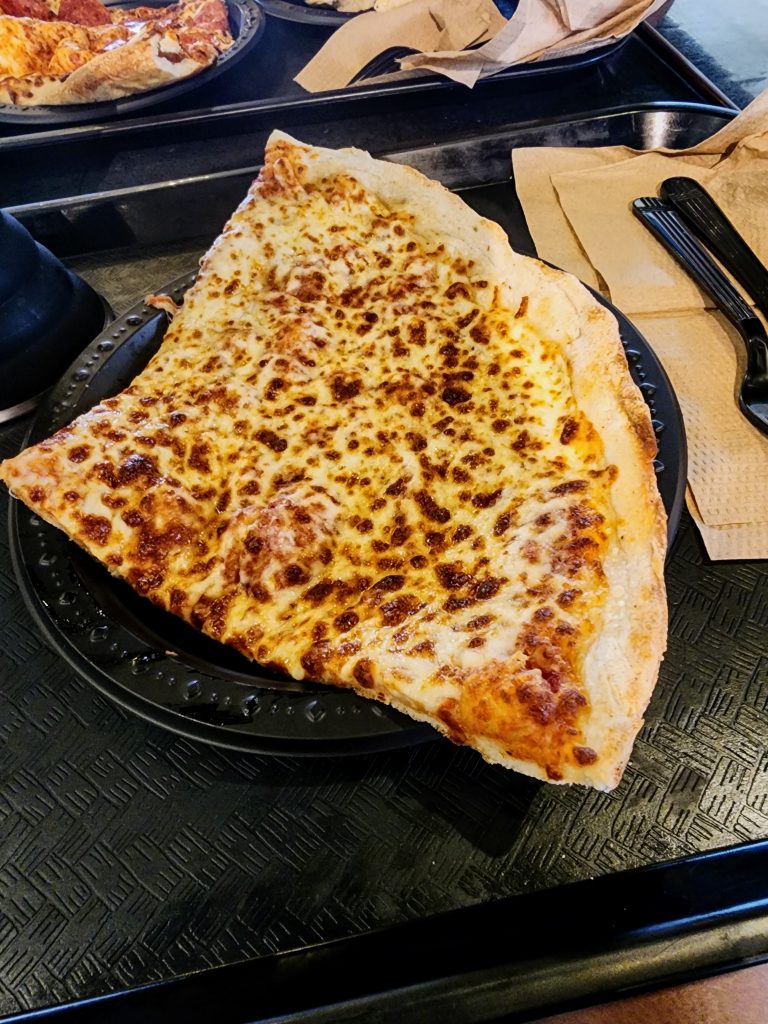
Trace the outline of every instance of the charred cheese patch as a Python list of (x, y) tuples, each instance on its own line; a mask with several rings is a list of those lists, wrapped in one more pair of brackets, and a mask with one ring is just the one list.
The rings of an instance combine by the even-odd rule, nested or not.
[(392, 203), (342, 168), (324, 170), (316, 152), (279, 137), (271, 142), (262, 174), (208, 255), (158, 354), (126, 391), (98, 406), (52, 437), (2, 466), (2, 476), (16, 493), (149, 599), (258, 661), (295, 676), (351, 687), (431, 722), (456, 742), (473, 744), (487, 757), (551, 780), (582, 780), (606, 752), (595, 750), (585, 727), (594, 709), (584, 662), (603, 626), (608, 583), (603, 563), (620, 527), (611, 494), (620, 469), (607, 458), (602, 439), (577, 401), (567, 351), (531, 314), (546, 298), (510, 294), (458, 237), (426, 230), (414, 205)]

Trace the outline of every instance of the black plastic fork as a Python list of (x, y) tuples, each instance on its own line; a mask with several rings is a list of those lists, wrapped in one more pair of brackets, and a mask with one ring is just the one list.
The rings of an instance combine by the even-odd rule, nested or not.
[(743, 415), (760, 431), (768, 437), (768, 336), (760, 320), (683, 221), (678, 212), (662, 200), (654, 197), (642, 197), (633, 202), (634, 213), (638, 216), (696, 282), (711, 298), (744, 339), (747, 351), (747, 367), (739, 391), (739, 405)]
[(660, 197), (677, 210), (686, 223), (751, 297), (764, 316), (768, 317), (768, 271), (726, 215), (701, 184), (691, 178), (679, 176), (666, 179), (659, 188)]

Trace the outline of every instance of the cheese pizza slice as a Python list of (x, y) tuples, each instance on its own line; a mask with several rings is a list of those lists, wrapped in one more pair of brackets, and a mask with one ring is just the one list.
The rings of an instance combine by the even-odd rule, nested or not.
[(153, 602), (260, 663), (391, 704), (487, 759), (541, 779), (611, 788), (619, 781), (656, 680), (666, 642), (665, 519), (652, 465), (656, 445), (647, 408), (627, 369), (615, 318), (574, 278), (512, 251), (501, 228), (471, 211), (462, 200), (410, 168), (377, 161), (361, 151), (312, 148), (275, 132), (258, 180), (201, 263), (200, 272), (156, 355), (127, 389), (0, 467), (10, 491)]

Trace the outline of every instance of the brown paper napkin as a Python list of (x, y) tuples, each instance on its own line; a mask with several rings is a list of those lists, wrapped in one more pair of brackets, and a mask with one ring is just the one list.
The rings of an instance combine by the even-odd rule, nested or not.
[(515, 64), (551, 58), (574, 56), (624, 37), (667, 0), (521, 0), (513, 16), (507, 20), (498, 11), (492, 0), (412, 0), (398, 8), (359, 15), (341, 26), (294, 80), (309, 92), (344, 88), (373, 57), (394, 46), (405, 46), (421, 52), (401, 60), (401, 71), (374, 79), (378, 83), (426, 74), (440, 74), (471, 87), (480, 79)]
[(728, 214), (762, 260), (768, 264), (768, 91), (759, 97), (727, 127), (698, 146), (684, 151), (659, 150), (641, 155), (623, 147), (582, 150), (552, 149), (518, 150), (512, 155), (517, 188), (539, 256), (572, 272), (604, 292), (645, 334), (669, 374), (682, 408), (689, 445), (688, 506), (698, 524), (709, 555), (712, 559), (768, 558), (768, 505), (765, 482), (768, 477), (768, 439), (753, 428), (737, 409), (737, 389), (745, 364), (743, 341), (631, 212), (631, 200), (641, 195), (657, 195), (660, 182), (671, 175), (686, 175), (701, 181)]
[(507, 22), (491, 0), (412, 0), (404, 6), (393, 10), (361, 14), (342, 25), (294, 80), (307, 91), (315, 92), (346, 87), (360, 70), (378, 54), (394, 46), (404, 46), (418, 51), (431, 50), (462, 50), (498, 31)]

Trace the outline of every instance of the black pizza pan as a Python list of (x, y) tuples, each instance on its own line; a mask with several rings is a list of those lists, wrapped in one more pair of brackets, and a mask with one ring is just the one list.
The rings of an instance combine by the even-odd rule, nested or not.
[[(381, 751), (433, 739), (437, 733), (398, 712), (344, 690), (292, 680), (249, 661), (234, 650), (216, 642), (142, 598), (54, 528), (17, 501), (12, 503), (10, 517), (11, 555), (24, 599), (50, 645), (102, 692), (135, 713), (186, 736), (244, 752), (327, 755)], [(50, 394), (33, 421), (24, 445), (38, 442), (103, 399), (125, 388), (158, 349), (168, 324), (166, 315), (141, 302), (117, 319), (88, 346)], [(196, 276), (195, 270), (158, 289), (179, 303)]]
[(327, 26), (335, 28), (346, 22), (353, 14), (345, 13), (328, 6), (321, 6), (309, 5), (303, 0), (256, 0), (267, 14), (277, 18), (302, 24)]
[[(12, 502), (10, 521), (11, 554), (24, 599), (50, 645), (99, 690), (129, 710), (185, 736), (239, 751), (317, 756), (368, 753), (417, 744), (437, 737), (435, 730), (391, 709), (345, 690), (287, 678), (246, 659), (236, 651), (209, 638), (135, 593), (56, 529), (19, 502)], [(140, 372), (160, 345), (168, 323), (166, 315), (140, 301), (115, 321), (83, 351), (38, 411), (26, 439), (26, 445), (40, 441), (100, 401), (121, 391)], [(671, 538), (680, 517), (686, 476), (686, 450), (682, 417), (669, 381), (648, 344), (624, 316), (609, 306), (617, 317), (632, 375), (648, 403), (660, 447), (656, 466), (660, 492), (668, 517)], [(166, 293), (179, 303), (196, 276), (194, 270), (155, 290)]]
[[(196, 74), (156, 88), (118, 99), (80, 104), (48, 105), (26, 107), (9, 104), (0, 104), (0, 122), (36, 125), (62, 126), (99, 120), (134, 112), (153, 105), (164, 103), (190, 91), (199, 89), (232, 68), (255, 47), (262, 35), (266, 24), (266, 17), (262, 9), (251, 0), (225, 0), (228, 11), (229, 29), (234, 41), (232, 46), (211, 65)], [(105, 5), (120, 8), (169, 6), (174, 0), (121, 0)]]

